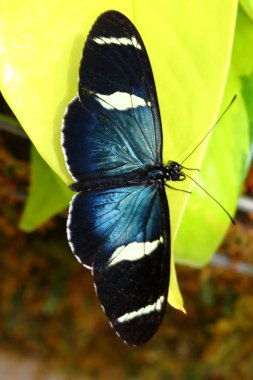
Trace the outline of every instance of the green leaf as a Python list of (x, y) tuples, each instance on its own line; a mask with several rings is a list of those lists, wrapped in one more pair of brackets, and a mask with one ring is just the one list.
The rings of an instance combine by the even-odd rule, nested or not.
[(244, 10), (245, 12), (252, 21), (253, 21), (253, 1), (251, 0), (240, 0), (240, 4)]
[(73, 194), (58, 176), (47, 165), (34, 148), (32, 148), (31, 155), (32, 170), (31, 173), (31, 181), (29, 195), (19, 226), (23, 231), (30, 232), (34, 230), (53, 216), (64, 209), (70, 200)]
[[(253, 59), (253, 25), (241, 9), (238, 15), (231, 65), (222, 108), (224, 109), (234, 93), (238, 94), (237, 100), (216, 128), (209, 143), (197, 181), (206, 189), (231, 213), (235, 211), (238, 197), (250, 163), (253, 140)], [(202, 266), (208, 262), (221, 242), (230, 222), (226, 215), (213, 200), (195, 185), (190, 201), (187, 205), (178, 233), (175, 248), (176, 261), (198, 266)]]
[[(149, 54), (156, 82), (163, 124), (164, 143), (163, 150), (164, 161), (171, 159), (181, 161), (205, 134), (216, 119), (222, 99), (229, 66), (237, 7), (237, 1), (204, 1), (173, 0), (166, 2), (162, 0), (151, 1), (137, 0), (133, 2), (115, 1), (86, 2), (75, 0), (71, 2), (63, 0), (59, 12), (59, 2), (55, 0), (39, 3), (34, 0), (19, 1), (9, 0), (1, 3), (0, 28), (0, 79), (3, 94), (41, 155), (52, 169), (68, 184), (71, 180), (65, 165), (60, 144), (60, 135), (61, 121), (66, 107), (70, 99), (76, 95), (79, 62), (84, 42), (91, 25), (99, 14), (108, 9), (116, 9), (123, 12), (133, 21), (143, 38)], [(168, 191), (171, 224), (172, 248), (187, 199), (184, 194), (174, 191)], [(182, 308), (182, 301), (177, 284), (172, 256), (171, 278), (169, 300), (175, 307)], [(208, 139), (191, 159), (191, 166), (200, 167)], [(192, 183), (188, 181), (183, 185), (184, 189), (191, 189)]]

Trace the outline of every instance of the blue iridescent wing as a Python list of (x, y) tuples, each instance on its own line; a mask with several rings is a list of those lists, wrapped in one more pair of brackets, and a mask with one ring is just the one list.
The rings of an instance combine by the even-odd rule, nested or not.
[(68, 224), (68, 237), (73, 250), (79, 261), (85, 265), (92, 268), (96, 290), (101, 303), (113, 327), (120, 337), (129, 344), (136, 345), (142, 344), (152, 337), (157, 330), (164, 315), (167, 299), (170, 266), (169, 245), (170, 241), (168, 208), (163, 186), (162, 188), (156, 184), (147, 186), (135, 186), (92, 192), (80, 192), (73, 198), (69, 213)]
[(64, 117), (62, 133), (62, 143), (67, 165), (72, 176), (77, 181), (89, 178), (97, 178), (121, 175), (135, 171), (151, 165), (160, 165), (162, 144), (161, 125), (158, 105), (152, 72), (145, 48), (139, 34), (131, 22), (118, 12), (111, 11), (101, 15), (91, 30), (86, 42), (80, 67), (79, 97), (74, 99), (70, 104)]

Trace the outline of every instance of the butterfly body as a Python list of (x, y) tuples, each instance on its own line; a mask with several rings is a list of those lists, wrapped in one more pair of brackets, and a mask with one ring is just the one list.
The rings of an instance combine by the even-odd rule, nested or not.
[(118, 188), (128, 186), (132, 186), (141, 185), (145, 186), (155, 184), (158, 186), (163, 186), (168, 181), (179, 181), (184, 179), (184, 175), (181, 169), (181, 165), (176, 162), (170, 160), (169, 165), (152, 166), (143, 169), (123, 176), (119, 175), (114, 177), (94, 179), (87, 179), (76, 182), (70, 185), (71, 190), (78, 192), (81, 191), (94, 191), (103, 189)]
[(180, 165), (172, 161), (164, 166), (162, 158), (162, 133), (160, 116), (153, 75), (145, 47), (139, 33), (129, 19), (117, 11), (108, 11), (99, 17), (90, 31), (84, 49), (79, 72), (79, 94), (70, 102), (64, 117), (62, 132), (62, 145), (68, 169), (74, 181), (70, 188), (77, 193), (71, 201), (67, 224), (67, 233), (70, 246), (77, 260), (92, 271), (96, 292), (110, 323), (118, 335), (128, 344), (137, 345), (147, 342), (154, 334), (160, 325), (165, 313), (170, 275), (170, 226), (169, 209), (164, 187), (167, 181), (183, 180), (184, 176)]

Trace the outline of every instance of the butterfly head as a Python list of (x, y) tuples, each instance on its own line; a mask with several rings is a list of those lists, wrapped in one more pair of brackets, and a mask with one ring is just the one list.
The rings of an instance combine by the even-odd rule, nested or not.
[(173, 181), (183, 181), (186, 177), (182, 170), (183, 167), (178, 163), (174, 161), (168, 161), (168, 165), (164, 165), (165, 172), (165, 176), (166, 180)]

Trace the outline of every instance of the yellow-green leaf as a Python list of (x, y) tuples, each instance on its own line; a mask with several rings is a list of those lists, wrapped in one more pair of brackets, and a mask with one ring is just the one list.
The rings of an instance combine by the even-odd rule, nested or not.
[(22, 217), (20, 221), (19, 226), (23, 231), (30, 232), (34, 230), (53, 216), (64, 209), (70, 200), (72, 193), (59, 177), (48, 166), (44, 160), (40, 157), (35, 148), (32, 148), (31, 155), (31, 165), (32, 163), (31, 180), (29, 194)]

